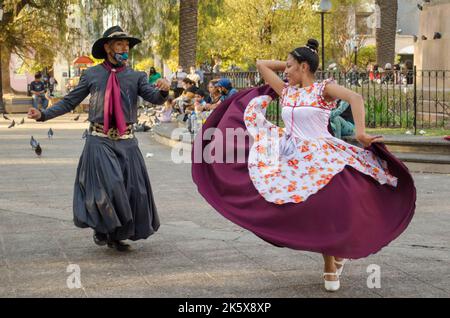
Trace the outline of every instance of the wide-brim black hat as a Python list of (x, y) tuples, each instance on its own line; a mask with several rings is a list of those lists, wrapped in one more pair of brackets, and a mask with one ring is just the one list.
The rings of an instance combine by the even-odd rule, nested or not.
[(119, 26), (115, 26), (108, 29), (104, 32), (103, 37), (97, 40), (94, 44), (92, 48), (92, 54), (94, 58), (99, 59), (107, 59), (107, 54), (104, 48), (104, 44), (111, 40), (129, 40), (129, 48), (131, 49), (138, 44), (142, 42), (141, 40), (130, 36)]

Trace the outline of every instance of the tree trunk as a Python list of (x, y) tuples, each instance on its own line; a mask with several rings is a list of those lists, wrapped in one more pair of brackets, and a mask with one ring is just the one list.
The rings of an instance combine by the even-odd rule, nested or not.
[(380, 67), (384, 68), (387, 63), (394, 64), (395, 60), (395, 46), (397, 30), (397, 22), (398, 0), (376, 0), (376, 4), (380, 7), (380, 19), (381, 23), (380, 28), (376, 29), (377, 62)]
[(10, 59), (10, 52), (6, 50), (4, 46), (2, 46), (1, 49), (1, 69), (2, 87), (2, 91), (5, 95), (7, 93), (11, 93), (10, 73), (9, 69)]
[(3, 86), (2, 65), (2, 45), (0, 42), (0, 113), (5, 113), (5, 106), (3, 96)]
[(198, 28), (198, 0), (180, 0), (180, 10), (179, 37), (179, 63), (188, 73), (189, 67), (196, 65), (197, 42)]

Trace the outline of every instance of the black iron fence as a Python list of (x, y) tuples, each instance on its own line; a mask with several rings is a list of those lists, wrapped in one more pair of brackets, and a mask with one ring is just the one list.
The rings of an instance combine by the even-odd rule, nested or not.
[[(399, 128), (418, 129), (435, 128), (450, 129), (450, 71), (442, 70), (414, 70), (407, 71), (386, 71), (376, 73), (370, 72), (325, 72), (316, 74), (318, 79), (332, 78), (339, 84), (361, 94), (365, 100), (366, 118), (366, 126), (373, 128)], [(221, 77), (227, 77), (233, 81), (235, 88), (242, 89), (258, 86), (264, 84), (258, 72), (226, 72), (219, 74), (205, 74), (205, 81)], [(277, 124), (281, 122), (279, 105), (277, 101), (267, 110), (267, 118)]]

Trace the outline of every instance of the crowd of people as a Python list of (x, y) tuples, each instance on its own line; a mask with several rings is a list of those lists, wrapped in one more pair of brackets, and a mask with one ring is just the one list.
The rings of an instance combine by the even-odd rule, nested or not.
[(408, 85), (413, 84), (412, 62), (408, 61), (403, 64), (395, 64), (393, 65), (390, 63), (385, 64), (384, 69), (377, 64), (369, 64), (367, 68), (367, 73), (370, 81), (375, 81), (380, 84), (385, 84)]
[[(195, 135), (200, 129), (212, 112), (225, 100), (238, 92), (229, 78), (219, 78), (211, 80), (207, 86), (207, 91), (201, 88), (204, 78), (204, 73), (198, 71), (192, 66), (189, 74), (185, 73), (181, 65), (170, 79), (172, 83), (171, 88), (172, 94), (165, 103), (163, 107), (156, 113), (160, 123), (169, 123), (173, 120), (178, 117), (186, 124), (189, 131)], [(351, 113), (351, 108), (349, 104), (343, 101), (338, 103), (339, 107), (332, 111), (330, 119), (330, 126), (335, 136), (339, 138), (353, 135), (355, 126)], [(149, 83), (153, 84), (163, 76), (152, 67), (149, 73)]]
[[(179, 117), (186, 123), (190, 132), (196, 134), (209, 116), (224, 100), (237, 93), (230, 79), (221, 77), (221, 60), (216, 58), (214, 66), (203, 64), (197, 68), (191, 66), (188, 73), (180, 65), (170, 78), (172, 95), (158, 112), (158, 119), (163, 123), (171, 122), (174, 118)], [(354, 64), (347, 73), (347, 79), (351, 85), (360, 85), (365, 82), (374, 82), (382, 84), (408, 85), (413, 83), (412, 64), (408, 61), (404, 63), (392, 65), (388, 63), (382, 68), (375, 64), (368, 64), (366, 71), (361, 71)], [(338, 107), (332, 112), (330, 120), (330, 127), (336, 137), (340, 138), (354, 134), (355, 129), (349, 103), (340, 102)], [(163, 76), (152, 67), (149, 72), (149, 83), (153, 85)], [(263, 85), (259, 77), (249, 81), (249, 87)], [(205, 73), (210, 73), (218, 77), (205, 85)], [(327, 68), (328, 72), (337, 71), (337, 66), (331, 65)], [(240, 70), (236, 68), (234, 72)], [(206, 90), (202, 88), (206, 86)]]
[[(348, 82), (352, 85), (361, 86), (362, 83), (369, 82), (375, 82), (379, 84), (412, 85), (414, 80), (412, 61), (408, 61), (401, 64), (393, 64), (389, 63), (385, 64), (384, 69), (377, 64), (369, 64), (365, 71), (360, 71), (354, 64), (350, 70), (346, 75)], [(327, 70), (332, 72), (336, 70), (335, 68), (331, 67)]]
[[(230, 79), (226, 78), (218, 78), (210, 81), (207, 86), (207, 90), (203, 89), (205, 77), (203, 69), (190, 68), (189, 74), (184, 71), (183, 67), (179, 66), (170, 78), (172, 95), (168, 99), (158, 113), (158, 120), (163, 123), (171, 122), (173, 118), (179, 116), (181, 120), (185, 122), (190, 132), (196, 134), (209, 116), (223, 101), (237, 93)], [(162, 77), (152, 66), (149, 73), (149, 83), (152, 84)]]

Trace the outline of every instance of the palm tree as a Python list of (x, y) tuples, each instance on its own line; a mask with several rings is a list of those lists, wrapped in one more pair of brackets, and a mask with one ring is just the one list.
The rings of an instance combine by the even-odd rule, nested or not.
[(380, 18), (380, 26), (376, 30), (377, 59), (377, 64), (382, 67), (388, 63), (394, 64), (395, 58), (395, 46), (397, 30), (397, 22), (398, 0), (376, 0), (376, 4), (379, 6)]
[(183, 66), (184, 70), (188, 70), (190, 66), (195, 66), (196, 62), (197, 45), (198, 25), (198, 0), (180, 0), (179, 33), (179, 65)]

